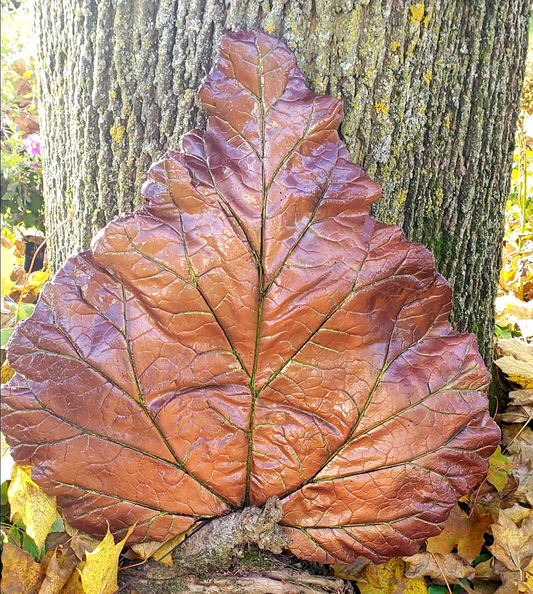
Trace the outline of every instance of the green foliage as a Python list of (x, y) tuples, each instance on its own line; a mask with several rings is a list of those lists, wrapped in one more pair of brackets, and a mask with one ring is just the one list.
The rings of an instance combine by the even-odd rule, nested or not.
[(1, 217), (11, 226), (22, 224), (26, 227), (43, 228), (43, 205), (39, 128), (37, 113), (34, 61), (29, 49), (30, 29), (28, 11), (22, 6), (15, 10), (4, 9), (2, 19), (1, 50), (1, 71), (2, 75), (1, 98), (1, 132), (2, 142), (0, 166)]

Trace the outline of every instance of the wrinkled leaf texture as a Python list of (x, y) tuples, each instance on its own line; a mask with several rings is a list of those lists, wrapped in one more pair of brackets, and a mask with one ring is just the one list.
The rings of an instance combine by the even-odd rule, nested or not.
[(4, 428), (17, 463), (34, 465), (33, 479), (60, 502), (73, 526), (94, 535), (105, 535), (108, 521), (117, 537), (138, 522), (129, 543), (169, 539), (198, 521), (279, 496), (284, 508), (283, 524), (297, 556), (325, 563), (351, 562), (360, 554), (380, 563), (390, 556), (413, 554), (426, 538), (439, 533), (458, 496), (469, 491), (486, 473), (487, 459), (499, 441), (499, 430), (488, 415), (485, 391), (488, 378), (473, 336), (458, 334), (450, 327), (451, 291), (426, 247), (407, 241), (400, 228), (379, 223), (368, 215), (369, 205), (379, 198), (380, 189), (350, 158), (337, 132), (343, 116), (340, 100), (310, 92), (292, 54), (282, 42), (261, 32), (225, 34), (218, 62), (202, 86), (200, 97), (209, 117), (206, 131), (194, 130), (183, 137), (183, 153), (169, 152), (151, 168), (143, 191), (144, 206), (135, 213), (119, 217), (95, 238), (92, 249), (71, 258), (44, 290), (32, 318), (19, 326), (10, 344), (9, 360), (17, 372), (3, 402)]

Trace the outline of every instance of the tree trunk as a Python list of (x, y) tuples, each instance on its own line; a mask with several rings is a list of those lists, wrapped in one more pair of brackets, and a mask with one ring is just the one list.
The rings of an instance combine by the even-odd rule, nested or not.
[(475, 332), (487, 361), (491, 358), (493, 327), (493, 305), (500, 265), (504, 205), (508, 191), (512, 149), (526, 50), (530, 0), (249, 0), (37, 0), (36, 19), (40, 44), (40, 104), (45, 145), (44, 168), (47, 227), (50, 232), (74, 209), (74, 221), (59, 232), (48, 250), (54, 270), (58, 268), (69, 254), (88, 247), (92, 235), (119, 213), (140, 206), (140, 190), (150, 164), (170, 148), (177, 148), (183, 133), (204, 123), (204, 115), (198, 103), (197, 89), (216, 57), (218, 40), (226, 30), (258, 27), (284, 38), (296, 53), (299, 65), (314, 90), (343, 98), (345, 113), (342, 135), (354, 160), (383, 186), (383, 197), (373, 213), (383, 222), (402, 224), (409, 238), (424, 243), (434, 252), (438, 268), (456, 290), (453, 321), (458, 330)]

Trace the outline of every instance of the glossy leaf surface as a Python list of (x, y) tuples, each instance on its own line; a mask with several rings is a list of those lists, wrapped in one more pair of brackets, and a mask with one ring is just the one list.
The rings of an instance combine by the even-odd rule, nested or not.
[(379, 198), (380, 189), (350, 158), (337, 133), (343, 115), (340, 100), (310, 92), (292, 54), (281, 41), (259, 32), (229, 33), (222, 40), (220, 58), (199, 94), (210, 117), (206, 131), (195, 130), (183, 138), (184, 153), (170, 152), (150, 169), (142, 210), (116, 219), (94, 239), (92, 250), (72, 257), (44, 291), (32, 317), (19, 326), (10, 344), (10, 363), (17, 370), (3, 404), (4, 428), (17, 463), (34, 465), (33, 478), (63, 506), (72, 525), (100, 537), (110, 527), (121, 536), (137, 521), (130, 543), (168, 539), (201, 520), (250, 504), (262, 505), (273, 494), (283, 499), (284, 524), (296, 555), (323, 562), (350, 562), (360, 553), (375, 561), (416, 552), (421, 541), (439, 532), (456, 499), (481, 480), (500, 433), (488, 414), (485, 392), (488, 377), (472, 335), (457, 335), (448, 323), (452, 291), (435, 269), (432, 256), (423, 246), (407, 241), (398, 227), (384, 225), (367, 216), (369, 205)]

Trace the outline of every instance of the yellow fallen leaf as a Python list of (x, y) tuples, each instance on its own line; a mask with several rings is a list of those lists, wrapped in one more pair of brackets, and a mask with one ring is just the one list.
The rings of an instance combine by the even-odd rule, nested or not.
[(28, 277), (26, 285), (26, 293), (33, 293), (36, 295), (38, 295), (45, 283), (49, 278), (49, 270), (39, 270), (31, 273)]
[(0, 369), (0, 383), (3, 384), (7, 383), (12, 378), (15, 373), (15, 369), (11, 368), (7, 360), (5, 360)]
[(34, 561), (30, 554), (18, 547), (10, 543), (4, 542), (2, 548), (2, 594), (19, 594), (23, 592), (26, 594), (37, 594), (42, 581), (41, 570), (40, 564)]
[(170, 567), (174, 566), (171, 555), (167, 554), (184, 540), (187, 533), (182, 533), (168, 541), (163, 543), (150, 541), (148, 542), (132, 545), (131, 548), (141, 559), (146, 560), (151, 557)]
[(11, 482), (8, 489), (8, 497), (11, 508), (11, 519), (21, 519), (25, 524), (27, 534), (32, 538), (39, 549), (43, 546), (53, 524), (56, 520), (58, 515), (55, 497), (51, 497), (45, 494), (31, 478), (31, 467), (15, 465)]
[(426, 581), (424, 577), (409, 578), (405, 576), (405, 570), (406, 566), (404, 561), (398, 558), (394, 558), (385, 564), (381, 565), (372, 565), (365, 569), (359, 578), (357, 584), (362, 594), (427, 594), (428, 590)]
[(86, 561), (81, 573), (81, 578), (85, 594), (111, 594), (118, 589), (117, 581), (119, 556), (127, 539), (136, 526), (132, 526), (123, 540), (116, 544), (112, 535), (108, 530), (105, 537), (94, 551), (86, 553)]
[(1, 270), (0, 274), (1, 282), (1, 296), (4, 297), (9, 294), (15, 284), (10, 278), (11, 275), (17, 263), (15, 256), (15, 246), (8, 248), (1, 244)]

